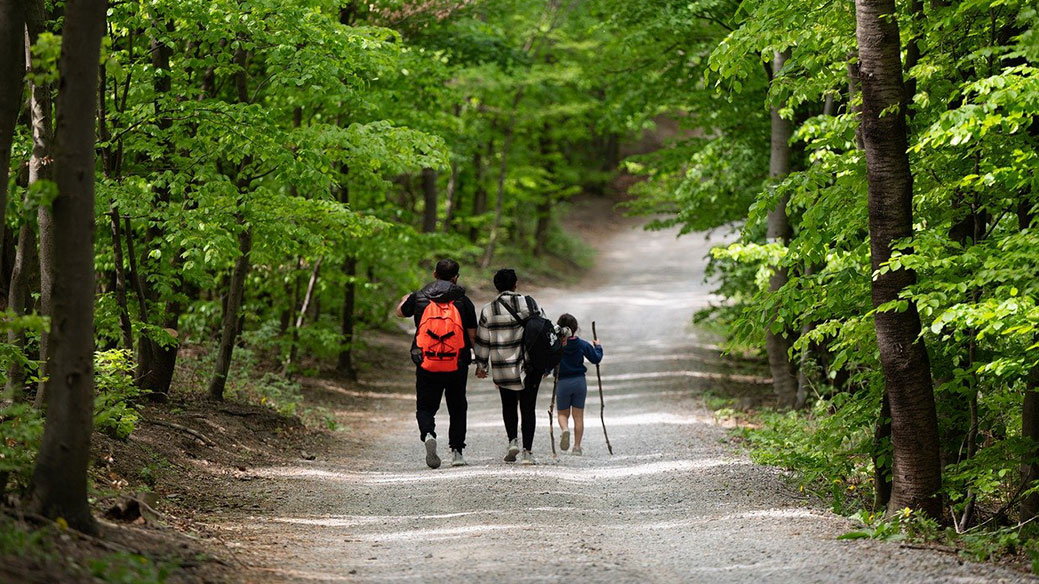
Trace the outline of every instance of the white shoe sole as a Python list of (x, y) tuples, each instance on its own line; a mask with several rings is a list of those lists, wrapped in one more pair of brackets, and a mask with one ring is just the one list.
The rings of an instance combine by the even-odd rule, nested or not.
[(441, 464), (441, 460), (436, 451), (437, 445), (435, 438), (430, 438), (425, 441), (426, 457), (426, 462), (430, 469), (434, 469), (439, 468)]
[(512, 446), (508, 450), (503, 460), (506, 462), (515, 462), (520, 451), (519, 447)]

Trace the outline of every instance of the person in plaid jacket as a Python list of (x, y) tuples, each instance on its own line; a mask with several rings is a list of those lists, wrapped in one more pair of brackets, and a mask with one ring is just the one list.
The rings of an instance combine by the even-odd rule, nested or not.
[[(538, 390), (545, 371), (528, 370), (523, 345), (523, 326), (501, 303), (507, 303), (522, 320), (533, 314), (544, 314), (532, 297), (516, 293), (517, 277), (514, 270), (506, 268), (498, 271), (494, 277), (494, 284), (500, 295), (483, 307), (479, 316), (475, 345), (476, 377), (485, 378), (490, 370), (493, 381), (498, 388), (502, 403), (503, 421), (509, 442), (504, 460), (508, 462), (515, 462), (519, 454), (519, 464), (536, 464), (531, 452), (536, 425), (535, 409)], [(517, 437), (517, 406), (522, 420), (522, 455)]]

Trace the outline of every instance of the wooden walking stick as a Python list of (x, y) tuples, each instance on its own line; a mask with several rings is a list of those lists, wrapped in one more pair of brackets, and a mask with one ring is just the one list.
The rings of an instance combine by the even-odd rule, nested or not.
[[(607, 446), (610, 455), (613, 455), (612, 446), (610, 443), (606, 429), (604, 418), (604, 406), (603, 391), (599, 363), (595, 364), (600, 398), (600, 417)], [(593, 340), (598, 341), (595, 324), (593, 320), (592, 324)]]
[(553, 458), (557, 458), (554, 436), (554, 431), (553, 410), (556, 399), (558, 376), (558, 365), (553, 372), (553, 386), (552, 395), (548, 412), (549, 420), (550, 438)]

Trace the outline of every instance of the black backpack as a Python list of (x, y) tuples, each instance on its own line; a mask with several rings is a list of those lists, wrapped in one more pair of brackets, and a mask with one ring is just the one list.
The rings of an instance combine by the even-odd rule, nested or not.
[(523, 328), (523, 334), (522, 339), (526, 357), (524, 367), (528, 373), (536, 371), (542, 374), (552, 371), (560, 362), (563, 354), (562, 333), (561, 329), (555, 324), (535, 311), (530, 297), (525, 297), (530, 315), (526, 319), (522, 318), (500, 296), (497, 300)]

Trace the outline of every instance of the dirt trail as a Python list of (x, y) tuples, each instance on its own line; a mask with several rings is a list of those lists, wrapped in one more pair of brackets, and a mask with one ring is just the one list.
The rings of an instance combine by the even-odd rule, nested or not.
[[(837, 541), (834, 537), (854, 527), (848, 521), (813, 506), (783, 481), (779, 471), (755, 465), (731, 446), (702, 403), (703, 392), (720, 384), (761, 384), (761, 371), (734, 371), (721, 363), (711, 343), (687, 325), (692, 310), (711, 300), (702, 278), (708, 242), (696, 234), (675, 240), (675, 233), (624, 230), (603, 241), (597, 267), (577, 289), (541, 289), (535, 296), (553, 317), (567, 310), (577, 316), (589, 338), (591, 319), (597, 320), (606, 355), (602, 369), (606, 395), (606, 420), (615, 455), (608, 455), (598, 421), (599, 398), (590, 394), (584, 456), (552, 459), (546, 415), (552, 385), (544, 383), (539, 400), (539, 427), (534, 450), (540, 464), (527, 468), (502, 462), (505, 443), (497, 394), (488, 380), (469, 379), (468, 467), (426, 469), (414, 421), (413, 374), (407, 367), (407, 338), (402, 335), (387, 344), (388, 357), (400, 363), (400, 374), (394, 378), (364, 376), (359, 385), (318, 384), (314, 393), (333, 407), (348, 430), (334, 434), (332, 447), (313, 461), (251, 470), (242, 488), (268, 501), (255, 515), (213, 515), (209, 526), (234, 543), (239, 558), (255, 569), (248, 577), (263, 582), (497, 581), (656, 582), (1013, 582), (1034, 580), (1004, 569), (961, 562), (955, 555), (869, 541)], [(445, 439), (448, 419), (445, 406), (437, 419)], [(490, 298), (476, 297), (478, 308)]]

